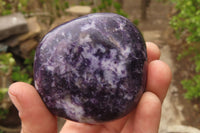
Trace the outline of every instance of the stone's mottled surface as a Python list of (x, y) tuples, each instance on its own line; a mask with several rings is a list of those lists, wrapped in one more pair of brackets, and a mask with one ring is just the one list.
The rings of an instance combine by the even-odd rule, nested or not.
[(124, 17), (110, 13), (99, 13), (97, 14), (91, 14), (74, 20), (64, 24), (54, 29), (45, 36), (39, 45), (36, 52), (35, 59), (34, 68), (35, 86), (47, 107), (54, 114), (69, 119), (80, 122), (89, 123), (95, 123), (113, 120), (121, 117), (127, 114), (134, 108), (145, 89), (146, 81), (147, 57), (145, 43), (141, 34), (134, 25)]

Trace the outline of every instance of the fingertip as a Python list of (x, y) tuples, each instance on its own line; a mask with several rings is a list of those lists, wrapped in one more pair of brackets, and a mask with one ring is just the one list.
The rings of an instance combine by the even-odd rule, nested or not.
[(14, 83), (9, 86), (8, 93), (14, 96), (18, 96), (22, 94), (25, 87), (26, 88), (31, 88), (31, 90), (35, 88), (34, 87), (26, 83), (22, 82), (16, 82)]
[(172, 77), (172, 73), (170, 68), (169, 65), (164, 62), (160, 60), (156, 60), (152, 62), (149, 64), (150, 73), (151, 71), (152, 73), (150, 74), (154, 74), (155, 77), (161, 77), (159, 78), (157, 79), (161, 81), (162, 81), (163, 85), (165, 82), (165, 85), (169, 85), (171, 81)]
[(149, 63), (148, 67), (148, 71), (147, 86), (147, 91), (153, 92), (154, 93), (160, 98), (161, 102), (163, 101), (165, 97), (169, 86), (172, 78), (172, 73), (170, 67), (164, 62), (160, 60), (156, 60)]
[(12, 102), (20, 113), (22, 110), (22, 102), (21, 102), (24, 96), (23, 97), (24, 93), (24, 88), (27, 88), (27, 86), (30, 87), (30, 85), (22, 82), (14, 82), (16, 83), (12, 83), (9, 87), (8, 92), (10, 98)]
[(10, 85), (8, 92), (11, 99), (14, 105), (15, 105), (19, 112), (19, 116), (22, 122), (22, 132), (35, 132), (52, 133), (56, 131), (57, 130), (56, 121), (56, 117), (51, 114), (46, 107), (43, 102), (36, 90), (33, 86), (26, 83), (21, 82), (17, 82)]
[(132, 125), (133, 129), (133, 132), (140, 133), (144, 133), (148, 132), (149, 133), (153, 133), (158, 132), (160, 119), (161, 115), (161, 102), (160, 100), (154, 93), (150, 92), (145, 92), (142, 96), (140, 101), (137, 107), (133, 119), (134, 117), (133, 123), (135, 123), (136, 124)]
[(141, 104), (141, 106), (145, 106), (146, 108), (146, 105), (150, 105), (152, 107), (148, 109), (153, 109), (157, 108), (158, 110), (156, 111), (161, 112), (159, 110), (161, 109), (159, 109), (161, 105), (161, 102), (157, 95), (151, 92), (145, 92), (142, 97), (139, 103), (139, 107)]
[(158, 60), (160, 57), (161, 53), (159, 47), (155, 44), (151, 42), (146, 42), (147, 49), (148, 61), (149, 62), (153, 61), (154, 60)]

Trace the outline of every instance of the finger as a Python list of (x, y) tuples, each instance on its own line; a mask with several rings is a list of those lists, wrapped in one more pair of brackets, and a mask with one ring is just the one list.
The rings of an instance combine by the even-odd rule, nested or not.
[(149, 92), (145, 92), (141, 99), (141, 101), (139, 103), (134, 116), (135, 116), (133, 128), (133, 133), (157, 133), (159, 128), (160, 119), (161, 115), (161, 103), (158, 97), (153, 93)]
[(19, 112), (19, 116), (22, 122), (22, 133), (31, 133), (29, 132), (36, 133), (53, 133), (57, 132), (57, 130), (56, 117), (55, 117), (49, 112), (44, 104), (41, 99), (34, 87), (28, 84), (20, 82), (12, 84), (9, 88), (9, 95), (12, 101), (18, 110)]
[(170, 69), (168, 65), (165, 63), (159, 60), (155, 60), (155, 61), (150, 62), (148, 66), (148, 70), (147, 85), (147, 91), (153, 92), (154, 93), (158, 96), (161, 101), (162, 103), (165, 97), (169, 86), (172, 78), (172, 74)]
[(149, 62), (153, 61), (154, 60), (158, 60), (160, 58), (160, 54), (161, 54), (159, 49), (157, 45), (151, 42), (146, 42), (147, 49), (148, 61)]
[(161, 113), (161, 103), (158, 97), (154, 94), (150, 92), (145, 92), (141, 98), (141, 99), (135, 111), (132, 112), (132, 115), (125, 126), (122, 131), (122, 133), (154, 133), (158, 132), (160, 119)]

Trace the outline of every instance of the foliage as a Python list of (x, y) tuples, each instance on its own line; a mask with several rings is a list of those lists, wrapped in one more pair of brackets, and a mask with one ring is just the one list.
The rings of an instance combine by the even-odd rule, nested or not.
[(127, 14), (123, 11), (121, 6), (120, 3), (116, 2), (113, 3), (115, 4), (113, 4), (117, 14), (121, 15), (127, 18), (128, 18), (128, 14)]
[(181, 83), (187, 91), (186, 95), (185, 93), (185, 98), (189, 99), (200, 98), (200, 82), (199, 84), (200, 80), (200, 75), (195, 75), (193, 78), (188, 80), (187, 78), (187, 80), (183, 80)]
[[(8, 93), (8, 89), (6, 88), (1, 88), (0, 91), (0, 103), (3, 102), (3, 98), (4, 99), (6, 94)], [(8, 114), (8, 109), (7, 109), (0, 107), (0, 119), (5, 119), (7, 114)]]
[(135, 23), (136, 27), (139, 23), (139, 20), (137, 19), (136, 18), (133, 22), (134, 25)]
[[(2, 16), (11, 14), (15, 12), (21, 12), (27, 15), (28, 16), (34, 12), (38, 12), (38, 8), (36, 11), (32, 5), (33, 3), (32, 1), (28, 0), (0, 0), (0, 17), (2, 14)], [(41, 13), (39, 14), (43, 14), (47, 13), (49, 15), (50, 19), (55, 19), (53, 18), (59, 17), (66, 12), (64, 10), (69, 7), (69, 3), (65, 0), (38, 0), (33, 2), (35, 3), (35, 4), (41, 6), (40, 9), (41, 9), (40, 11)]]
[(125, 13), (122, 9), (121, 4), (112, 0), (101, 0), (101, 4), (97, 6), (97, 7), (92, 9), (93, 12), (112, 12), (112, 9), (114, 9), (114, 13), (116, 13), (123, 16), (128, 18), (128, 14)]
[(8, 89), (6, 88), (1, 88), (0, 91), (0, 101), (2, 101), (4, 99), (5, 95), (8, 91)]
[(65, 13), (65, 9), (68, 8), (69, 8), (69, 3), (65, 0), (39, 0), (39, 5), (43, 5), (42, 6), (44, 9), (44, 11), (50, 13), (52, 18), (55, 19), (53, 18), (59, 17)]
[(3, 85), (2, 87), (5, 88), (6, 86), (4, 85), (8, 83), (3, 83), (4, 82), (8, 79), (10, 75), (13, 81), (21, 81), (25, 82), (30, 83), (32, 82), (32, 78), (29, 75), (31, 71), (32, 73), (32, 66), (33, 58), (32, 60), (28, 59), (25, 60), (24, 63), (26, 66), (25, 68), (21, 68), (18, 64), (17, 66), (14, 58), (13, 58), (11, 53), (2, 53), (4, 54), (0, 54), (0, 73), (2, 76), (2, 78), (6, 78), (6, 80), (1, 82), (4, 84)]
[(18, 1), (12, 0), (0, 0), (0, 15), (6, 15), (16, 12), (21, 12), (25, 13), (27, 11), (27, 7), (29, 0), (16, 0)]
[[(0, 56), (0, 75), (1, 83), (2, 83), (0, 87), (0, 103), (4, 102), (5, 95), (7, 94), (8, 90), (7, 86), (10, 78), (14, 81), (21, 81), (29, 83), (33, 82), (32, 81), (32, 76), (30, 76), (30, 73), (32, 73), (32, 67), (33, 59), (26, 59), (24, 62), (25, 67), (23, 68), (16, 64), (16, 62), (11, 53), (1, 53)], [(8, 113), (8, 110), (9, 109), (0, 107), (0, 119), (4, 119), (5, 118), (7, 113)], [(33, 52), (32, 54), (34, 54)]]
[(176, 32), (178, 37), (179, 37), (184, 34), (187, 34), (187, 38), (186, 38), (188, 43), (193, 42), (200, 42), (200, 0), (171, 0), (176, 3), (176, 8), (178, 12), (179, 13), (172, 18), (170, 23), (173, 28), (174, 28)]
[(6, 109), (0, 108), (0, 119), (5, 119), (7, 114), (8, 114), (8, 109)]
[(17, 66), (13, 68), (12, 76), (11, 76), (13, 81), (20, 81), (25, 82), (30, 84), (32, 82), (32, 78), (30, 78), (29, 74), (28, 74), (26, 69), (22, 69), (18, 66)]
[(9, 75), (11, 70), (12, 70), (12, 68), (15, 63), (15, 62), (14, 58), (13, 58), (11, 53), (2, 53), (4, 54), (0, 54), (0, 73), (1, 75), (5, 75), (5, 76)]
[(23, 65), (24, 63), (24, 67), (23, 68), (19, 66), (15, 66), (13, 69), (12, 76), (11, 76), (13, 81), (20, 81), (25, 82), (31, 84), (33, 79), (32, 80), (33, 72), (33, 66), (34, 58), (35, 50), (33, 50), (30, 55), (30, 58), (25, 59)]
[(175, 3), (175, 7), (177, 11), (176, 15), (173, 16), (170, 22), (171, 25), (174, 29), (178, 38), (186, 38), (187, 44), (188, 45), (185, 50), (181, 53), (179, 55), (177, 59), (179, 60), (188, 55), (191, 57), (195, 64), (195, 76), (190, 79), (186, 79), (181, 82), (183, 86), (187, 91), (185, 95), (186, 98), (191, 99), (196, 98), (200, 98), (200, 45), (199, 47), (200, 41), (200, 0), (170, 0)]
[[(11, 75), (13, 67), (15, 63), (15, 62), (14, 58), (13, 58), (11, 53), (2, 53), (4, 54), (0, 54), (0, 76), (2, 77), (0, 77), (2, 85), (0, 88), (0, 103), (2, 103), (5, 96), (6, 93), (7, 95), (8, 88), (6, 88), (7, 86), (7, 81), (9, 76)], [(0, 106), (0, 118), (3, 119), (5, 118), (5, 116), (7, 113), (8, 112), (7, 109), (1, 108)]]

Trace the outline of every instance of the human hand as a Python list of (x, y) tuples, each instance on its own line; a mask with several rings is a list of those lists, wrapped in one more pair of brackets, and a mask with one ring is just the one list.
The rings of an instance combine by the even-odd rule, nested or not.
[[(167, 64), (159, 60), (160, 52), (158, 48), (155, 44), (151, 43), (147, 43), (148, 65), (148, 69), (147, 86), (146, 91), (142, 96), (136, 108), (126, 116), (120, 119), (114, 121), (97, 124), (89, 124), (79, 123), (67, 120), (60, 133), (157, 133), (159, 126), (161, 114), (161, 105), (166, 95), (172, 76), (171, 71)], [(50, 113), (42, 101), (39, 95), (34, 87), (25, 83), (19, 82), (12, 84), (9, 88), (9, 96), (19, 112), (19, 116), (21, 120), (22, 124), (22, 128), (21, 133), (57, 133), (57, 120), (55, 116)]]

